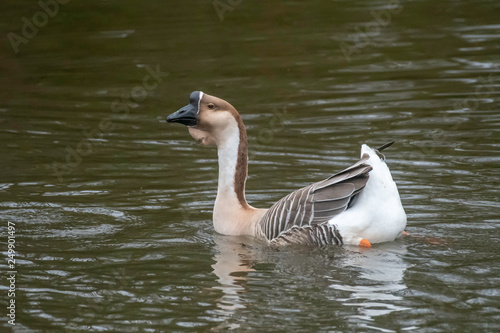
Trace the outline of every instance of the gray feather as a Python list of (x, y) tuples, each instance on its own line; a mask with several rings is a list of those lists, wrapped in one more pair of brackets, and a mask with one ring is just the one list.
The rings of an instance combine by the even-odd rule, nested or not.
[(324, 180), (294, 191), (277, 202), (269, 209), (259, 222), (262, 231), (266, 237), (273, 245), (300, 244), (322, 245), (331, 244), (341, 244), (342, 240), (335, 227), (327, 223), (330, 219), (350, 208), (354, 198), (362, 191), (366, 184), (372, 167), (365, 162), (369, 159), (369, 154), (364, 154), (359, 161), (342, 171)]

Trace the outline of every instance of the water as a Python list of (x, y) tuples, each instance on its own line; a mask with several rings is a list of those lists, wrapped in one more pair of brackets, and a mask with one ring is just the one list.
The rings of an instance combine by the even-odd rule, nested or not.
[[(232, 2), (234, 9), (218, 13), (212, 2), (68, 2), (26, 41), (17, 43), (18, 54), (7, 37), (10, 31), (22, 36), (23, 17), (43, 23), (37, 2), (1, 3), (2, 60), (0, 64), (0, 136), (1, 144), (0, 211), (2, 250), (7, 260), (8, 221), (16, 225), (16, 326), (9, 325), (5, 310), (8, 300), (7, 261), (2, 259), (2, 329), (15, 332), (100, 331), (130, 332), (215, 331), (334, 331), (400, 332), (500, 331), (499, 206), (500, 145), (499, 78), (500, 3), (493, 1), (424, 1), (402, 2), (398, 8), (385, 1), (284, 2), (278, 3)], [(385, 152), (408, 216), (407, 238), (364, 250), (353, 247), (272, 251), (251, 239), (219, 236), (213, 232), (211, 213), (217, 185), (216, 151), (196, 146), (184, 127), (164, 123), (165, 116), (183, 106), (192, 90), (201, 90), (228, 100), (243, 114), (250, 140), (250, 160), (247, 198), (255, 207), (266, 207), (295, 189), (324, 178), (356, 161), (362, 142), (376, 146), (395, 139), (397, 143)]]

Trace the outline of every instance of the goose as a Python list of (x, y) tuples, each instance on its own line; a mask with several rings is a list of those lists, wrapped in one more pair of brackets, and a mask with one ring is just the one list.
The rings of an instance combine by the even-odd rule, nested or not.
[(248, 204), (245, 197), (245, 188), (248, 171), (248, 143), (246, 129), (239, 113), (231, 104), (224, 100), (196, 90), (190, 94), (189, 104), (168, 116), (166, 122), (186, 125), (191, 136), (203, 146), (211, 146), (216, 145), (218, 152), (219, 173), (217, 194), (213, 211), (213, 223), (215, 231), (224, 235), (249, 235), (263, 240), (274, 248), (293, 244), (314, 246), (337, 245), (352, 245), (370, 248), (375, 243), (393, 241), (403, 234), (407, 219), (396, 185), (380, 151), (388, 147), (392, 142), (374, 150), (365, 144), (361, 145), (361, 159), (347, 168), (323, 180), (297, 190), (287, 195), (267, 209), (255, 208)]

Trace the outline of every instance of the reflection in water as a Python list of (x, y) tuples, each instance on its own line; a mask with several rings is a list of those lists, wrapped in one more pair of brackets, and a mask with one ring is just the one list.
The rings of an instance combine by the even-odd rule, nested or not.
[[(243, 300), (241, 294), (246, 292), (246, 288), (247, 272), (256, 271), (252, 268), (253, 258), (249, 247), (242, 242), (249, 239), (245, 237), (234, 237), (214, 235), (214, 239), (218, 253), (214, 256), (213, 273), (218, 277), (217, 281), (220, 285), (213, 288), (223, 291), (222, 297), (216, 301), (220, 316), (226, 320), (232, 317), (237, 310), (246, 308)], [(237, 324), (231, 324), (231, 330), (240, 326)]]
[[(402, 256), (408, 252), (405, 244), (397, 242), (393, 242), (376, 245), (373, 249), (364, 250), (359, 254), (351, 253), (346, 256), (344, 262), (346, 267), (354, 267), (359, 269), (359, 278), (346, 284), (335, 283), (329, 286), (337, 290), (349, 292), (349, 297), (342, 299), (335, 299), (346, 305), (358, 308), (360, 315), (354, 317), (367, 320), (373, 320), (376, 316), (386, 315), (396, 311), (408, 310), (408, 307), (399, 306), (394, 303), (403, 299), (402, 295), (398, 297), (397, 293), (408, 288), (403, 280), (405, 272), (408, 266)], [(364, 279), (361, 283), (358, 279)]]
[[(300, 256), (300, 249), (287, 249), (279, 254), (287, 257), (292, 256), (293, 260), (289, 261), (281, 256), (275, 269), (302, 274), (306, 271), (310, 272), (317, 278), (325, 277), (325, 281), (335, 292), (331, 293), (326, 292), (316, 296), (329, 300), (330, 304), (340, 303), (345, 306), (352, 307), (358, 309), (347, 319), (359, 322), (373, 322), (376, 317), (386, 315), (396, 311), (408, 310), (411, 308), (398, 305), (403, 302), (403, 296), (397, 294), (408, 288), (404, 281), (405, 272), (409, 266), (403, 257), (408, 252), (405, 244), (398, 242), (379, 244), (370, 249), (360, 249), (353, 247), (344, 247), (340, 260), (324, 262), (325, 258), (320, 251), (316, 253), (316, 258), (305, 259)], [(218, 314), (225, 320), (224, 327), (237, 328), (241, 326), (233, 321), (230, 325), (227, 320), (231, 318), (236, 319), (238, 311), (243, 311), (247, 308), (243, 294), (252, 291), (247, 289), (248, 272), (256, 272), (252, 267), (254, 262), (263, 262), (261, 256), (265, 254), (248, 245), (249, 239), (245, 237), (232, 237), (215, 235), (214, 239), (218, 253), (214, 256), (213, 273), (217, 275), (219, 286), (214, 288), (222, 291), (222, 296), (217, 300)], [(340, 280), (325, 274), (325, 267), (331, 272), (350, 271), (349, 277)], [(283, 296), (291, 290), (282, 290)], [(307, 256), (315, 256), (312, 250)], [(323, 285), (321, 281), (316, 280), (317, 285)], [(347, 298), (338, 296), (347, 294)], [(291, 267), (283, 269), (283, 265)]]

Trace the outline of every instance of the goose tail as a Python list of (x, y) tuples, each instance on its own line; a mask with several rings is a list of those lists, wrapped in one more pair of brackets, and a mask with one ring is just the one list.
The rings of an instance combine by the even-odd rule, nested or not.
[(378, 150), (379, 152), (389, 147), (395, 143), (395, 141), (391, 141), (387, 143), (386, 143), (381, 146), (375, 149)]

